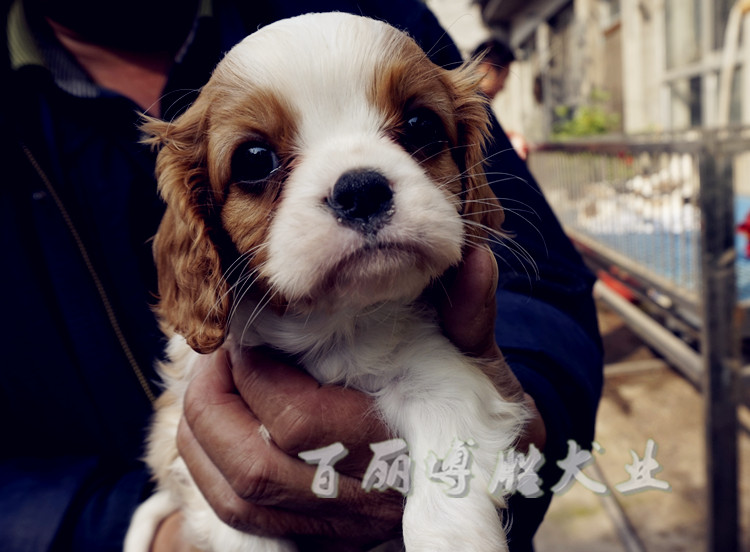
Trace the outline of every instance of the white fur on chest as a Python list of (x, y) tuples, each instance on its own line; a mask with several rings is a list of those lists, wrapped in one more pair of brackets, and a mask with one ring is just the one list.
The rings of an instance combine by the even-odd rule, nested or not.
[[(256, 311), (246, 304), (236, 314), (230, 335), (234, 343), (246, 346), (269, 345), (300, 358), (303, 365), (322, 383), (342, 383), (372, 394), (386, 424), (407, 443), (412, 464), (411, 488), (407, 498), (403, 521), (404, 541), (409, 552), (455, 551), (455, 543), (462, 542), (468, 551), (499, 552), (507, 550), (504, 532), (497, 508), (503, 505), (501, 497), (492, 497), (487, 488), (500, 453), (514, 446), (524, 416), (520, 404), (504, 401), (476, 362), (460, 353), (441, 333), (428, 308), (390, 305), (379, 307), (352, 319), (339, 316), (280, 317), (266, 312), (255, 319), (253, 327), (247, 326), (247, 315)], [(156, 527), (155, 520), (178, 508), (183, 510), (191, 539), (208, 552), (286, 552), (295, 550), (289, 541), (256, 537), (232, 529), (219, 520), (201, 495), (176, 451), (174, 440), (182, 409), (182, 397), (195, 372), (197, 355), (177, 336), (169, 347), (174, 362), (169, 368), (168, 388), (178, 396), (177, 403), (158, 411), (150, 442), (160, 442), (156, 455), (153, 448), (148, 460), (155, 472), (169, 475), (160, 479), (160, 492), (144, 504), (134, 518), (125, 552), (142, 552), (147, 538), (138, 535)], [(469, 492), (459, 497), (451, 496), (427, 474), (426, 461), (430, 455), (444, 458), (457, 440), (475, 442)], [(167, 469), (161, 464), (165, 458), (176, 458)]]
[(392, 384), (394, 380), (406, 377), (415, 366), (435, 364), (460, 355), (455, 348), (441, 333), (433, 310), (424, 305), (389, 303), (373, 306), (360, 313), (315, 311), (311, 313), (277, 315), (267, 309), (256, 315), (251, 326), (244, 314), (260, 312), (253, 303), (242, 305), (233, 319), (229, 340), (247, 346), (266, 345), (298, 358), (303, 367), (322, 384), (342, 384), (373, 394)]

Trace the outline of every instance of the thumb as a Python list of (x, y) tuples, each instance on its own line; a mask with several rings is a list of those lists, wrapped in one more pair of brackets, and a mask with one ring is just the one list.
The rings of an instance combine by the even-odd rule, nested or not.
[(465, 353), (479, 357), (495, 358), (499, 353), (495, 340), (494, 331), (496, 312), (495, 294), (498, 276), (498, 267), (493, 254), (487, 247), (468, 249), (463, 260), (455, 272), (451, 280), (443, 283), (447, 293), (438, 306), (441, 317), (444, 331), (450, 340)]
[(447, 293), (438, 308), (442, 319), (443, 329), (447, 337), (463, 352), (481, 360), (483, 370), (506, 399), (513, 400), (521, 400), (523, 390), (504, 359), (495, 339), (496, 300), (495, 295), (498, 277), (498, 267), (493, 253), (486, 247), (469, 249), (452, 278), (444, 284)]

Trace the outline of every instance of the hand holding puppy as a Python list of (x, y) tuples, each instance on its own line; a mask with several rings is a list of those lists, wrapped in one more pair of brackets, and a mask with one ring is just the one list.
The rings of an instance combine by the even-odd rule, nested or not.
[[(205, 358), (206, 369), (192, 382), (185, 400), (185, 415), (178, 434), (179, 450), (205, 497), (223, 520), (238, 529), (264, 534), (337, 539), (356, 549), (397, 535), (400, 524), (403, 498), (394, 491), (365, 493), (361, 488), (361, 478), (372, 455), (368, 445), (391, 438), (375, 412), (372, 399), (363, 393), (338, 387), (321, 387), (312, 377), (260, 350), (251, 350), (240, 359), (222, 350)], [(515, 394), (519, 385), (505, 364), (494, 340), (496, 265), (491, 253), (484, 249), (470, 249), (451, 282), (445, 282), (448, 293), (440, 309), (445, 332), (462, 351), (484, 358), (495, 382), (505, 381), (510, 389), (500, 389), (502, 394)], [(309, 490), (314, 470), (297, 457), (297, 453), (325, 446), (341, 441), (350, 453), (334, 466), (340, 475), (338, 498), (323, 500)], [(544, 424), (530, 397), (526, 397), (533, 416), (527, 425), (525, 447), (530, 441), (542, 449), (544, 441)], [(274, 441), (267, 443), (259, 430), (263, 424)]]

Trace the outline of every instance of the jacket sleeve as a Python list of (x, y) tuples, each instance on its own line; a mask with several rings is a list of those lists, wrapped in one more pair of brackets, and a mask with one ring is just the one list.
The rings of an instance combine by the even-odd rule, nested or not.
[(500, 273), (497, 296), (496, 340), (527, 392), (534, 397), (548, 427), (547, 455), (567, 451), (567, 440), (573, 439), (586, 448), (593, 441), (594, 421), (602, 384), (602, 350), (592, 290), (595, 279), (566, 235), (525, 163), (517, 156), (499, 124), (495, 122), (494, 142), (488, 152), (487, 174), (494, 191), (505, 209), (504, 231), (510, 236), (495, 245)]
[(550, 489), (559, 479), (562, 472), (556, 464), (567, 455), (569, 439), (575, 441), (583, 448), (590, 448), (593, 440), (596, 413), (601, 393), (603, 375), (601, 343), (592, 292), (594, 278), (565, 234), (525, 163), (517, 155), (497, 122), (494, 127), (494, 142), (488, 153), (487, 175), (494, 190), (505, 210), (504, 230), (511, 236), (495, 246), (500, 272), (497, 295), (496, 341), (524, 389), (535, 401), (545, 423), (547, 438), (543, 454), (545, 462), (539, 470), (544, 496), (528, 499), (518, 494), (511, 497), (509, 511), (511, 550), (532, 550), (531, 540), (552, 498)]

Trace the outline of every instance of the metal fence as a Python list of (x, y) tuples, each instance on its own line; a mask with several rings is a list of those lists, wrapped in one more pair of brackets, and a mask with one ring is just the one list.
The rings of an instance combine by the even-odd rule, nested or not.
[(533, 151), (528, 162), (562, 224), (588, 261), (611, 286), (597, 285), (597, 295), (614, 307), (637, 332), (701, 390), (705, 398), (708, 493), (708, 550), (738, 550), (738, 490), (737, 407), (746, 389), (741, 348), (744, 331), (742, 319), (750, 303), (750, 221), (747, 235), (740, 229), (750, 209), (750, 130), (741, 129), (644, 138), (548, 144)]

